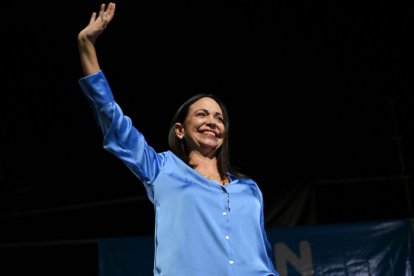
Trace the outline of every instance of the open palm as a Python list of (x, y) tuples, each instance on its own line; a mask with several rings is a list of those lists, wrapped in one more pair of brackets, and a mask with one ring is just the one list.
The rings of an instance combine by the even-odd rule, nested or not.
[(101, 33), (105, 30), (106, 26), (110, 23), (114, 16), (115, 12), (115, 3), (110, 2), (107, 6), (105, 4), (101, 4), (99, 13), (93, 12), (90, 19), (89, 23), (84, 29), (80, 31), (79, 36), (85, 38), (94, 43)]

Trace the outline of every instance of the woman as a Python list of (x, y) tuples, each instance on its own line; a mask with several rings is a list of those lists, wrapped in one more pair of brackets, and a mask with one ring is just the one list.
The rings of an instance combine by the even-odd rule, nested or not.
[(155, 208), (155, 242), (154, 275), (215, 276), (229, 275), (246, 276), (256, 276), (277, 275), (272, 262), (272, 250), (264, 230), (262, 194), (255, 181), (238, 173), (232, 169), (229, 162), (228, 119), (227, 110), (221, 101), (212, 94), (199, 94), (186, 101), (178, 110), (172, 121), (169, 136), (170, 151), (158, 152), (148, 145), (144, 137), (133, 125), (129, 117), (125, 116), (115, 101), (108, 83), (99, 65), (94, 45), (96, 40), (113, 18), (115, 11), (115, 3), (109, 3), (107, 7), (102, 3), (99, 13), (92, 13), (89, 23), (78, 35), (78, 42), (82, 69), (85, 76), (78, 81), (91, 106), (104, 137), (104, 148), (123, 161), (144, 185), (148, 195)]

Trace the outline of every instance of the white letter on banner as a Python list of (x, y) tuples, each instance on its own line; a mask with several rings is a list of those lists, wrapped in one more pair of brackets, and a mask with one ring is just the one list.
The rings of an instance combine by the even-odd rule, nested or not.
[(299, 245), (300, 249), (300, 258), (293, 252), (289, 249), (287, 245), (282, 242), (276, 243), (275, 246), (276, 265), (277, 269), (281, 276), (288, 274), (287, 264), (288, 260), (294, 268), (302, 275), (313, 275), (313, 267), (311, 249), (310, 243), (307, 241), (301, 241)]

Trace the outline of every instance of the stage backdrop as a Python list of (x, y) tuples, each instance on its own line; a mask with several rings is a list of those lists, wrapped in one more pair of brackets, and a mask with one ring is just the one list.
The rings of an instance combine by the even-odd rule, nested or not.
[[(349, 275), (380, 276), (384, 275), (411, 276), (413, 263), (413, 244), (411, 220), (403, 220), (372, 222), (353, 224), (343, 224), (280, 228), (273, 228), (267, 229), (269, 239), (273, 247), (275, 255), (274, 263), (281, 276), (286, 275)], [(152, 235), (144, 237), (128, 237), (104, 239), (99, 240), (99, 276), (121, 276), (152, 275), (154, 246)]]

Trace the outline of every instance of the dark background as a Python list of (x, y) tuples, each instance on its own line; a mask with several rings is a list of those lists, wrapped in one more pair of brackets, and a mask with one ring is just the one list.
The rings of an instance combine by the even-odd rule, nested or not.
[[(114, 20), (97, 42), (101, 66), (107, 77), (118, 102), (155, 149), (167, 150), (167, 133), (171, 117), (180, 104), (191, 95), (202, 91), (215, 93), (227, 104), (231, 117), (232, 163), (257, 181), (265, 196), (266, 216), (276, 207), (280, 209), (286, 195), (305, 187), (310, 189), (313, 201), (304, 207), (304, 215), (289, 219), (268, 218), (268, 227), (395, 219), (412, 217), (413, 125), (413, 10), (399, 4), (379, 2), (374, 6), (348, 3), (272, 1), (118, 1)], [(129, 235), (153, 234), (153, 209), (142, 186), (123, 164), (102, 149), (102, 137), (77, 82), (81, 75), (76, 40), (77, 33), (86, 25), (92, 12), (98, 10), (100, 1), (85, 1), (26, 3), (9, 1), (2, 4), (1, 28), (2, 48), (1, 68), (0, 199), (1, 259), (17, 275), (29, 267), (34, 271), (55, 273), (65, 267), (68, 274), (76, 274), (80, 266), (91, 275), (96, 274), (96, 239)]]

